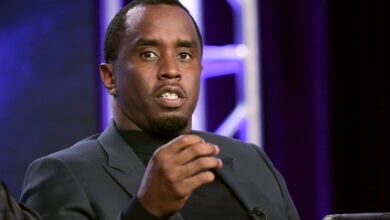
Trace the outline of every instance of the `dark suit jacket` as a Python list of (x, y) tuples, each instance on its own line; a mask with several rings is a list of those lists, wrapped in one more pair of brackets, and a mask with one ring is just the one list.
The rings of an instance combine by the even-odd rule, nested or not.
[[(25, 177), (21, 200), (35, 209), (40, 213), (43, 219), (70, 219), (74, 220), (81, 219), (102, 219), (111, 220), (119, 217), (120, 213), (125, 209), (131, 198), (136, 195), (145, 171), (145, 166), (120, 135), (113, 123), (103, 133), (85, 139), (66, 149), (38, 159), (30, 164)], [(278, 173), (261, 149), (254, 145), (241, 142), (237, 140), (204, 132), (195, 132), (208, 142), (212, 142), (219, 146), (221, 150), (219, 156), (223, 162), (223, 168), (216, 172), (227, 184), (253, 216), (258, 219), (278, 220), (283, 219), (299, 219), (297, 212), (291, 199), (282, 176)], [(183, 220), (179, 212), (169, 219)]]

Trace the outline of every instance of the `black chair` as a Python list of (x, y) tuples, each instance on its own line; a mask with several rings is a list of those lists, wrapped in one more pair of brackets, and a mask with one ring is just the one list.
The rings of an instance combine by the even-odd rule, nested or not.
[(333, 214), (327, 215), (322, 219), (325, 220), (390, 220), (390, 212), (388, 213), (355, 213), (337, 214)]

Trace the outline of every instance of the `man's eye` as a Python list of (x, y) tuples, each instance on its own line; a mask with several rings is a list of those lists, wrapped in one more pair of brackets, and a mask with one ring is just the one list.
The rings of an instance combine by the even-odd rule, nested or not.
[(142, 52), (141, 56), (143, 59), (152, 60), (156, 59), (158, 57), (157, 54), (151, 51), (148, 51), (143, 53)]
[(178, 58), (181, 60), (188, 60), (192, 58), (192, 56), (188, 53), (183, 52), (178, 54)]

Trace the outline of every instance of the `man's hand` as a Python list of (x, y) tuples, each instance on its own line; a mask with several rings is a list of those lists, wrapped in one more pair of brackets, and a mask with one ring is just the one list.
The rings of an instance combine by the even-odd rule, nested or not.
[(215, 144), (207, 143), (197, 135), (181, 135), (158, 149), (151, 158), (145, 172), (140, 189), (138, 193), (138, 197), (144, 208), (157, 217), (166, 217), (180, 210), (183, 206), (194, 190), (203, 185), (214, 181), (215, 175), (210, 169), (222, 168), (222, 161), (215, 157), (219, 152), (219, 148)]

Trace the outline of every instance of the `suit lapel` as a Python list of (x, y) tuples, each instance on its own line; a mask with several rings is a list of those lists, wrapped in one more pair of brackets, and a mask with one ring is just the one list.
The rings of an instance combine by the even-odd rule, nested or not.
[(145, 170), (145, 166), (133, 151), (127, 144), (117, 131), (113, 122), (112, 122), (103, 133), (99, 136), (98, 140), (107, 154), (108, 156), (108, 164), (104, 164), (102, 165), (104, 168), (118, 184), (122, 186), (131, 196), (135, 196), (141, 183)]
[[(104, 164), (102, 165), (104, 168), (110, 175), (129, 195), (134, 196), (136, 195), (141, 184), (143, 176), (145, 172), (146, 167), (117, 131), (113, 122), (112, 121), (105, 131), (99, 136), (98, 140), (107, 154), (108, 156), (108, 164)], [(179, 212), (168, 218), (171, 220), (183, 220), (183, 218)]]

